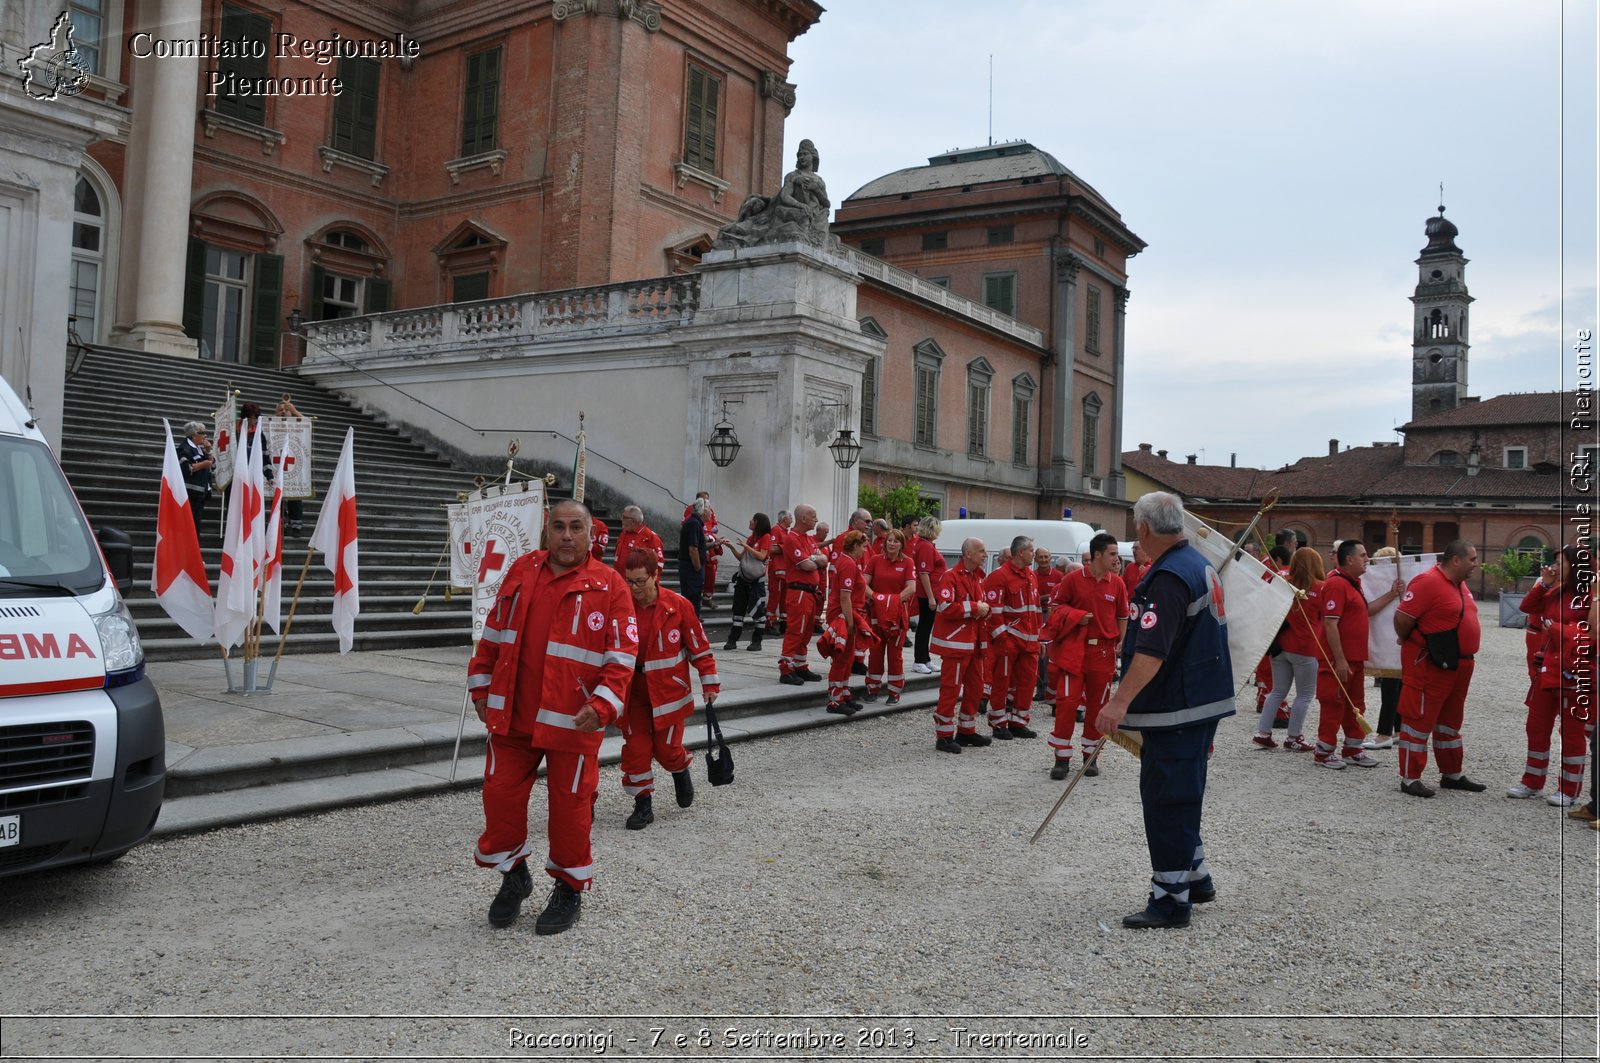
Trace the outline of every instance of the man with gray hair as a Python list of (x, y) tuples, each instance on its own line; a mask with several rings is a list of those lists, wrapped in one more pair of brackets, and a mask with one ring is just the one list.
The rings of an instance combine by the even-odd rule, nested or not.
[(691, 505), (689, 513), (681, 524), (677, 558), (679, 593), (691, 602), (698, 617), (703, 609), (708, 545), (705, 526), (709, 505), (705, 497), (697, 497)]
[(203, 511), (213, 489), (216, 460), (211, 451), (206, 423), (199, 421), (190, 421), (183, 426), (184, 438), (174, 444), (188, 495), (190, 507), (198, 539), (202, 536)]
[(656, 558), (658, 567), (664, 566), (665, 562), (663, 543), (659, 536), (645, 524), (644, 514), (638, 505), (628, 505), (623, 510), (621, 516), (622, 531), (618, 535), (614, 566), (617, 571), (625, 576), (625, 561), (630, 550), (637, 548), (653, 554)]
[(1098, 711), (1098, 730), (1108, 735), (1118, 728), (1141, 731), (1140, 793), (1152, 870), (1151, 890), (1145, 909), (1123, 918), (1123, 925), (1135, 929), (1188, 927), (1191, 905), (1215, 899), (1215, 886), (1205, 858), (1200, 829), (1208, 759), (1218, 720), (1236, 712), (1222, 588), (1218, 572), (1185, 540), (1183, 503), (1171, 493), (1155, 492), (1140, 497), (1132, 510), (1138, 542), (1152, 560), (1150, 569), (1139, 585), (1131, 609), (1130, 637), (1124, 640), (1122, 680), (1115, 695)]
[(794, 521), (792, 513), (787, 510), (779, 510), (772, 529), (772, 546), (768, 563), (768, 581), (769, 587), (766, 632), (781, 634), (786, 631), (788, 564), (785, 554), (787, 538)]
[(987, 551), (982, 539), (968, 538), (963, 543), (959, 563), (945, 572), (934, 592), (934, 617), (931, 633), (931, 649), (943, 659), (938, 703), (933, 713), (936, 733), (935, 750), (959, 755), (965, 747), (989, 747), (992, 738), (976, 733), (977, 711), (982, 699), (982, 669), (979, 645), (985, 620), (991, 613), (983, 588), (982, 563)]

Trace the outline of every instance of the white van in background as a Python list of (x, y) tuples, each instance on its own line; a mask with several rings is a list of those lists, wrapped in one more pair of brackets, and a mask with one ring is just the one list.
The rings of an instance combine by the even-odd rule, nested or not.
[(159, 813), (165, 786), (165, 726), (157, 693), (144, 673), (144, 654), (131, 617), (118, 591), (131, 586), (132, 562), (128, 536), (114, 529), (102, 529), (97, 539), (45, 439), (21, 400), (0, 378), (0, 877), (84, 861), (111, 861), (148, 837)]
[(969, 518), (943, 520), (940, 534), (935, 544), (950, 566), (959, 560), (962, 541), (975, 536), (984, 542), (986, 549), (985, 571), (993, 571), (997, 565), (1000, 551), (1008, 548), (1017, 536), (1026, 536), (1032, 539), (1036, 547), (1045, 547), (1054, 558), (1066, 557), (1073, 561), (1080, 561), (1082, 552), (1096, 533), (1090, 525), (1079, 521)]

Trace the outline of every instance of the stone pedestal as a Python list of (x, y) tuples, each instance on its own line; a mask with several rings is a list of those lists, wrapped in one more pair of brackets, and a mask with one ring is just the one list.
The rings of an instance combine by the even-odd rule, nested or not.
[[(883, 340), (862, 333), (855, 316), (858, 278), (848, 258), (799, 242), (707, 253), (702, 260), (700, 304), (693, 323), (673, 337), (688, 360), (690, 401), (685, 444), (685, 498), (702, 488), (710, 491), (721, 521), (742, 534), (750, 514), (760, 510), (770, 516), (801, 503), (815, 505), (821, 519), (839, 531), (856, 505), (859, 465), (840, 470), (827, 448), (844, 426), (859, 440), (861, 381), (870, 356), (883, 353)], [(723, 401), (743, 447), (728, 468), (716, 468), (705, 446), (722, 414)]]

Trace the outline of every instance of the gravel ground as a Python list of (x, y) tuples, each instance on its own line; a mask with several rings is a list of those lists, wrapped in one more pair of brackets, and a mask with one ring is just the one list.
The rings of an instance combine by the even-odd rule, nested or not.
[(1117, 920), (1142, 905), (1148, 874), (1132, 758), (1113, 748), (1101, 778), (1082, 782), (1038, 846), (1027, 841), (1058, 793), (1043, 740), (937, 755), (924, 710), (738, 745), (738, 780), (681, 812), (662, 794), (652, 828), (631, 833), (615, 768), (604, 772), (594, 840), (600, 873), (577, 931), (544, 940), (532, 934), (542, 885), (512, 930), (492, 931), (483, 915), (498, 882), (469, 862), (481, 816), (476, 793), (460, 793), (225, 830), (146, 845), (109, 867), (3, 881), (5, 969), (0, 1010), (9, 1016), (95, 1015), (101, 1018), (8, 1018), (0, 1030), (0, 1056), (557, 1058), (774, 1058), (1595, 1059), (1597, 834), (1543, 803), (1503, 799), (1521, 769), (1524, 678), (1520, 632), (1488, 627), (1464, 727), (1468, 773), (1492, 789), (1422, 801), (1398, 794), (1392, 750), (1378, 769), (1328, 772), (1303, 755), (1249, 748), (1253, 711), (1223, 722), (1212, 767), (1204, 836), (1220, 894), (1185, 931), (1125, 932)]

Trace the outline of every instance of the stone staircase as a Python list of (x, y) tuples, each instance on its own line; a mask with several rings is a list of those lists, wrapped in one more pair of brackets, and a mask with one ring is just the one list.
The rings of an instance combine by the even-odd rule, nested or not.
[[(192, 640), (165, 614), (149, 589), (162, 461), (162, 417), (171, 421), (175, 438), (188, 420), (209, 420), (230, 386), (269, 413), (286, 391), (302, 414), (315, 418), (314, 497), (304, 502), (305, 534), (313, 528), (347, 428), (354, 426), (360, 537), (362, 611), (356, 623), (354, 650), (468, 644), (471, 633), (470, 597), (458, 592), (448, 604), (443, 596), (449, 570), (442, 566), (420, 615), (412, 611), (428, 584), (447, 536), (442, 505), (470, 488), (477, 474), (492, 478), (501, 470), (459, 468), (328, 390), (291, 373), (238, 365), (96, 348), (66, 388), (61, 461), (93, 527), (119, 527), (132, 537), (135, 585), (126, 598), (150, 659), (214, 658), (217, 646)], [(288, 637), (288, 653), (336, 652), (339, 643), (331, 628), (332, 577), (314, 557)], [(214, 592), (220, 554), (220, 503), (213, 496), (201, 545)], [(285, 537), (285, 613), (307, 551), (306, 538)], [(720, 644), (730, 626), (727, 590), (704, 619), (708, 637)], [(263, 654), (274, 654), (278, 640), (268, 630), (263, 637)], [(675, 564), (669, 559), (664, 581), (675, 585)], [(611, 525), (614, 539), (621, 526), (609, 514), (596, 513)]]

